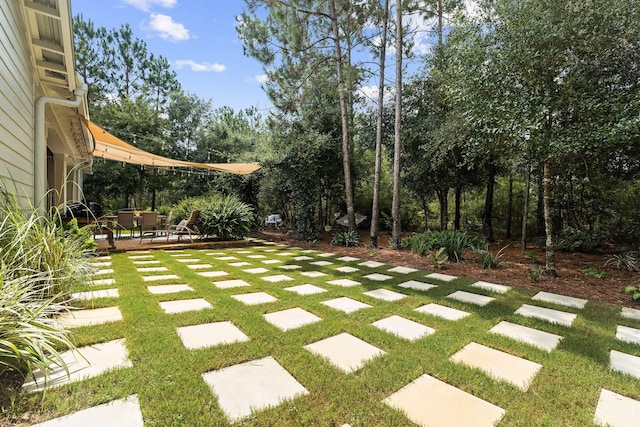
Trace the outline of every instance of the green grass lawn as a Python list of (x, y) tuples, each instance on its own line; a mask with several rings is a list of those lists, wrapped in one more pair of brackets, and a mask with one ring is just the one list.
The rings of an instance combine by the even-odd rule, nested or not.
[[(133, 367), (114, 370), (100, 376), (36, 394), (11, 396), (12, 404), (4, 408), (7, 419), (19, 419), (22, 413), (33, 414), (31, 421), (49, 419), (137, 393), (146, 426), (230, 426), (202, 373), (272, 355), (310, 393), (254, 415), (233, 425), (280, 426), (397, 426), (414, 425), (401, 413), (383, 403), (385, 398), (425, 373), (505, 409), (500, 426), (591, 426), (602, 387), (640, 401), (640, 380), (609, 370), (609, 352), (613, 349), (640, 357), (640, 346), (615, 340), (616, 324), (640, 328), (640, 321), (620, 318), (620, 307), (589, 303), (581, 310), (530, 300), (536, 291), (516, 287), (502, 295), (468, 287), (474, 280), (461, 278), (449, 283), (430, 281), (439, 286), (423, 292), (394, 286), (411, 279), (427, 282), (425, 270), (409, 274), (388, 273), (391, 264), (376, 268), (359, 267), (357, 262), (342, 262), (333, 257), (299, 261), (291, 260), (302, 251), (280, 247), (188, 251), (184, 252), (230, 274), (219, 280), (244, 279), (252, 287), (219, 289), (212, 284), (216, 279), (202, 277), (167, 251), (150, 252), (169, 272), (147, 274), (177, 274), (181, 279), (162, 282), (145, 282), (127, 253), (112, 254), (113, 276), (121, 297), (76, 304), (85, 308), (120, 306), (123, 321), (73, 330), (77, 347), (124, 337)], [(526, 393), (504, 381), (494, 380), (482, 372), (448, 360), (451, 356), (472, 341), (543, 365)], [(373, 359), (358, 371), (347, 375), (303, 346), (345, 331), (385, 351), (386, 355)], [(249, 337), (250, 341), (191, 351), (184, 347), (176, 331), (176, 327), (229, 320)], [(563, 336), (557, 349), (547, 352), (488, 331), (503, 320)], [(395, 314), (436, 329), (434, 334), (412, 342), (375, 328), (370, 323)], [(299, 306), (323, 319), (319, 322), (284, 332), (265, 321), (263, 314)], [(531, 304), (579, 314), (571, 328), (513, 314), (523, 304)], [(213, 305), (213, 309), (169, 315), (160, 310), (160, 300), (203, 298)], [(473, 313), (457, 322), (416, 312), (414, 308), (434, 302)], [(320, 303), (343, 295), (367, 303), (373, 307), (347, 314)], [(495, 301), (481, 307), (445, 298), (457, 289), (496, 297)], [(279, 301), (250, 307), (231, 298), (233, 294), (266, 291)], [(172, 283), (189, 284), (196, 291), (165, 295), (151, 295), (146, 286)], [(269, 284), (256, 275), (242, 271), (252, 267), (265, 267), (275, 274), (286, 274), (296, 280)], [(387, 302), (362, 295), (368, 290), (382, 287), (409, 295), (397, 302)], [(302, 296), (282, 288), (308, 283), (327, 289), (325, 293)], [(284, 262), (267, 265), (236, 251), (247, 250)], [(233, 267), (210, 252), (232, 255), (252, 266)], [(337, 278), (352, 278), (363, 285), (346, 288), (325, 283)], [(394, 276), (385, 282), (375, 282), (362, 277), (375, 271)], [(361, 270), (347, 274), (333, 270), (340, 265), (355, 266)], [(300, 271), (319, 270), (328, 276), (313, 278), (302, 276)], [(308, 263), (322, 259), (334, 264), (322, 268)], [(288, 263), (303, 266), (298, 270), (283, 270), (278, 267)], [(276, 249), (293, 253), (283, 257), (263, 249)]]

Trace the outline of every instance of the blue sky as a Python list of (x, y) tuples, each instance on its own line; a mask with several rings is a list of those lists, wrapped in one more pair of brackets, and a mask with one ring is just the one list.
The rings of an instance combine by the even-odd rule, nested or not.
[(261, 88), (264, 76), (261, 64), (255, 60), (244, 56), (242, 46), (235, 29), (237, 16), (243, 11), (244, 0), (71, 0), (73, 15), (82, 14), (85, 20), (91, 20), (97, 27), (118, 28), (125, 23), (129, 23), (136, 37), (145, 40), (150, 51), (157, 55), (163, 55), (169, 60), (184, 90), (195, 94), (202, 98), (211, 100), (214, 108), (225, 106), (238, 110), (254, 106), (261, 110), (267, 110), (271, 105)]

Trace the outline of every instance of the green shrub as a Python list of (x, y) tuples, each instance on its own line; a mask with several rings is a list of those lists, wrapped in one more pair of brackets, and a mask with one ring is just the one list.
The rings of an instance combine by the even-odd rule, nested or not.
[(603, 238), (600, 232), (591, 232), (584, 230), (580, 230), (572, 228), (565, 228), (556, 236), (556, 240), (554, 244), (554, 249), (561, 251), (572, 252), (576, 251), (585, 252), (593, 252), (603, 244)]
[(351, 231), (339, 232), (335, 234), (332, 238), (331, 243), (332, 246), (338, 246), (353, 247), (358, 246), (359, 240), (359, 236), (356, 230)]
[(589, 267), (591, 268), (583, 269), (582, 271), (586, 276), (603, 279), (601, 278), (606, 278), (607, 275), (606, 272), (600, 270), (594, 267)]
[(540, 278), (544, 277), (544, 271), (542, 267), (535, 265), (531, 265), (528, 269), (529, 277), (531, 282), (533, 283), (537, 282)]
[(412, 252), (422, 255), (428, 251), (437, 248), (444, 248), (449, 260), (458, 262), (464, 259), (464, 251), (475, 247), (479, 247), (485, 244), (484, 242), (475, 237), (463, 232), (455, 230), (446, 230), (442, 231), (429, 231), (411, 236), (404, 239), (401, 246), (411, 248)]
[(640, 267), (638, 257), (638, 251), (630, 251), (620, 254), (615, 254), (610, 256), (605, 263), (605, 266), (613, 265), (618, 269), (623, 268), (629, 271), (636, 272), (640, 271)]
[(443, 266), (446, 262), (448, 260), (448, 256), (445, 252), (446, 248), (442, 247), (435, 251), (428, 256), (432, 259), (433, 266), (439, 270), (443, 268)]
[(625, 288), (625, 293), (630, 294), (631, 294), (632, 298), (636, 301), (640, 300), (640, 285), (630, 285)]
[(488, 249), (481, 249), (475, 248), (474, 252), (477, 258), (483, 269), (491, 269), (499, 267), (500, 260), (504, 255), (504, 251), (507, 247), (506, 245), (495, 254)]
[(412, 252), (420, 255), (424, 255), (428, 251), (432, 250), (434, 248), (432, 235), (429, 231), (425, 233), (415, 234), (411, 236), (404, 238), (401, 242), (401, 247), (406, 248), (410, 248)]

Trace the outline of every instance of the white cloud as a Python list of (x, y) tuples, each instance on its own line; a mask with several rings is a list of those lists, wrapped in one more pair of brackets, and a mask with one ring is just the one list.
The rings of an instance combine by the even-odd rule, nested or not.
[(175, 68), (180, 69), (187, 67), (191, 68), (192, 71), (196, 72), (209, 71), (218, 72), (222, 72), (226, 69), (225, 65), (215, 63), (211, 64), (206, 62), (199, 63), (193, 60), (189, 59), (190, 60), (178, 60), (174, 61)]
[[(376, 85), (370, 85), (368, 86), (363, 86), (358, 89), (358, 94), (364, 98), (364, 103), (370, 105), (376, 105), (378, 101), (379, 87)], [(391, 88), (384, 91), (383, 102), (385, 105), (393, 101), (395, 96), (395, 89)]]
[(257, 83), (262, 84), (267, 82), (268, 81), (268, 77), (266, 74), (263, 74), (254, 76), (251, 77), (246, 79), (245, 81), (249, 83)]
[(165, 8), (172, 8), (177, 4), (177, 0), (120, 0), (123, 2), (143, 11), (147, 12), (155, 5)]
[(189, 30), (185, 28), (182, 24), (175, 22), (172, 17), (161, 14), (155, 14), (151, 13), (148, 29), (157, 33), (163, 39), (176, 42), (190, 39)]

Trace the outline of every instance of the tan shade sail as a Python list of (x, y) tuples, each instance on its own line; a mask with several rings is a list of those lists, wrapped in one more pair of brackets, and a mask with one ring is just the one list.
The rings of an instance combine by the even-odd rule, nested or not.
[(244, 175), (252, 173), (260, 168), (259, 163), (232, 163), (226, 164), (202, 163), (198, 163), (176, 160), (149, 153), (125, 142), (111, 134), (89, 120), (82, 118), (83, 121), (92, 135), (95, 141), (95, 146), (92, 156), (122, 162), (157, 167), (198, 168), (222, 171), (240, 175)]

